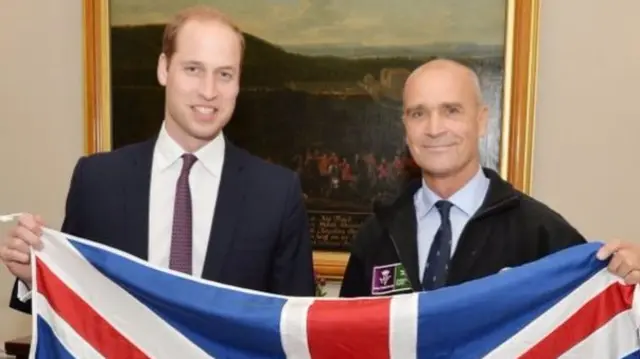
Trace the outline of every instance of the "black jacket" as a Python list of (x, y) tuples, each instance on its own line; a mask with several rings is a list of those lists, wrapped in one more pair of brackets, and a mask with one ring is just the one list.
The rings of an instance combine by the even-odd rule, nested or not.
[[(507, 267), (515, 267), (541, 258), (549, 254), (574, 245), (585, 243), (586, 239), (561, 216), (542, 203), (517, 190), (491, 169), (483, 169), (490, 181), (486, 197), (477, 213), (470, 219), (460, 236), (459, 243), (450, 263), (447, 287), (494, 274)], [(421, 290), (417, 246), (417, 223), (413, 198), (415, 193), (421, 186), (421, 180), (417, 179), (391, 203), (375, 205), (374, 215), (363, 224), (354, 240), (350, 257), (346, 269), (340, 293), (341, 297), (372, 296), (373, 267), (400, 263), (404, 266), (409, 288), (393, 294)]]

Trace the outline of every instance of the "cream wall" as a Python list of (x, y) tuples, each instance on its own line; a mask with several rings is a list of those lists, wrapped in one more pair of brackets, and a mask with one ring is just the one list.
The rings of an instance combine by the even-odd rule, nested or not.
[[(640, 227), (634, 225), (635, 216), (633, 201), (640, 200), (636, 177), (640, 172), (636, 166), (640, 145), (634, 139), (640, 131), (640, 110), (636, 85), (640, 82), (640, 46), (636, 46), (640, 23), (635, 21), (640, 10), (640, 2), (633, 0), (618, 0), (614, 6), (602, 0), (542, 0), (539, 83), (533, 189), (534, 195), (562, 213), (589, 237), (595, 238), (616, 236), (640, 240)], [(53, 227), (59, 226), (69, 177), (73, 164), (82, 151), (81, 34), (81, 1), (22, 0), (18, 1), (0, 1), (0, 139), (0, 185), (0, 213), (27, 210), (41, 212)], [(28, 317), (10, 311), (0, 299), (0, 341), (29, 333)], [(0, 294), (0, 298), (8, 298), (12, 280), (3, 266), (0, 270)], [(609, 208), (616, 211), (612, 216), (605, 213)]]
[[(81, 12), (80, 1), (54, 0), (31, 0), (9, 1), (0, 0), (0, 213), (19, 211), (39, 211), (53, 227), (59, 227), (70, 173), (75, 162), (82, 150), (82, 101)], [(7, 306), (12, 281), (5, 267), (0, 264), (0, 342), (29, 333), (29, 317), (10, 310)], [(2, 233), (6, 232), (6, 225), (0, 227)]]
[(640, 240), (639, 213), (635, 205), (640, 201), (640, 158), (640, 68), (639, 23), (640, 1), (624, 0), (612, 2), (597, 0), (542, 0), (539, 72), (539, 82), (533, 186), (533, 195), (547, 203), (560, 212), (590, 238), (620, 237)]

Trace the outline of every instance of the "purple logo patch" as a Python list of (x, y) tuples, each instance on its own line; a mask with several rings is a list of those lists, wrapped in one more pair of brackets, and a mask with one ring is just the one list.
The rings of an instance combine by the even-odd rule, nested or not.
[(377, 266), (373, 268), (372, 284), (371, 289), (371, 293), (375, 295), (378, 294), (384, 294), (393, 292), (395, 288), (395, 280), (396, 268), (402, 264), (400, 263), (396, 263), (388, 265), (381, 266)]

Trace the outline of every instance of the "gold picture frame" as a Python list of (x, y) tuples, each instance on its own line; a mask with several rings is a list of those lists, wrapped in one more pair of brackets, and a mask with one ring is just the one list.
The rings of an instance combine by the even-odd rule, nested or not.
[[(502, 119), (502, 133), (500, 147), (500, 174), (518, 189), (526, 193), (531, 192), (532, 162), (538, 45), (539, 0), (506, 0), (507, 12), (505, 38), (505, 65)], [(84, 97), (85, 153), (91, 153), (111, 150), (110, 70), (109, 59), (110, 50), (109, 7), (108, 0), (83, 0), (84, 52)], [(349, 254), (342, 252), (314, 251), (314, 265), (319, 276), (332, 280), (341, 280)]]

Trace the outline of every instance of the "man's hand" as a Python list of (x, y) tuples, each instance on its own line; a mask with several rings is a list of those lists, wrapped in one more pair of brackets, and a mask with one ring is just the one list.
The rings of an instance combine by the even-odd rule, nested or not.
[(609, 271), (623, 279), (624, 279), (625, 283), (634, 285), (640, 283), (640, 245), (638, 244), (617, 240), (613, 240), (605, 244), (597, 253), (597, 258), (601, 260), (605, 260), (611, 257), (608, 267)]
[(32, 283), (31, 272), (30, 247), (40, 249), (42, 245), (40, 238), (42, 231), (41, 229), (44, 223), (40, 217), (29, 214), (23, 214), (20, 217), (16, 226), (11, 229), (4, 240), (0, 244), (0, 260), (6, 265), (10, 272), (23, 282), (30, 288)]

